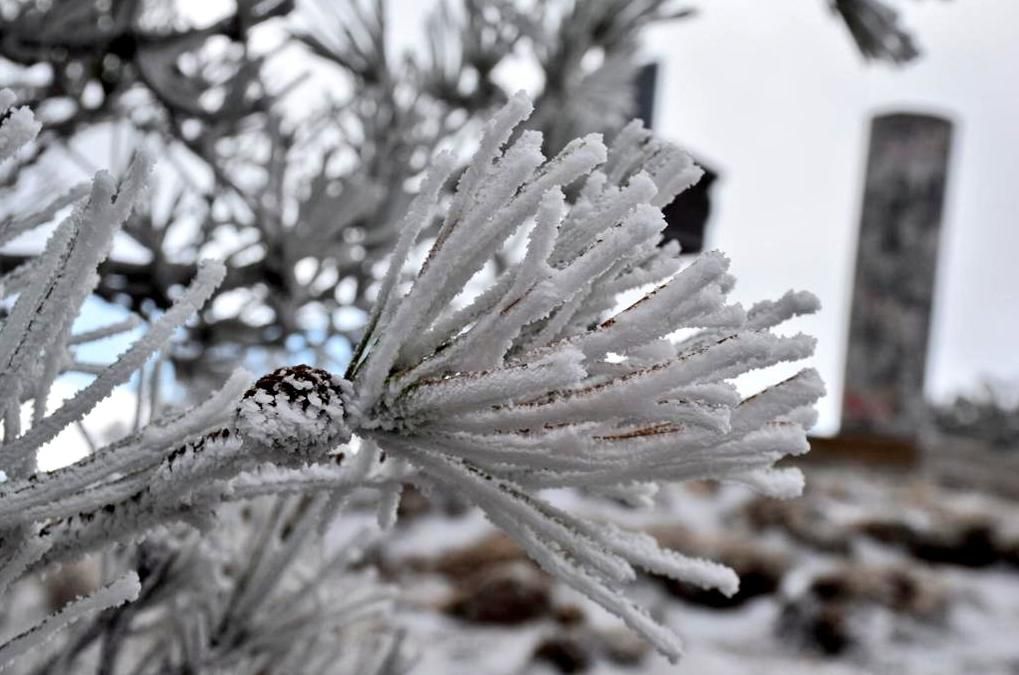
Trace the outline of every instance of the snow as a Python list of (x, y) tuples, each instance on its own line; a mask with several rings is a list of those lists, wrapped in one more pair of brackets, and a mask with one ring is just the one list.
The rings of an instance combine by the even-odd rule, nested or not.
[[(585, 672), (589, 675), (690, 673), (700, 675), (743, 673), (767, 675), (790, 674), (853, 675), (894, 673), (907, 675), (1014, 674), (1019, 666), (1019, 569), (998, 564), (980, 569), (917, 562), (897, 548), (858, 537), (849, 542), (849, 552), (843, 556), (817, 550), (797, 542), (782, 531), (747, 532), (737, 524), (736, 515), (755, 496), (743, 487), (723, 486), (715, 493), (697, 486), (672, 488), (660, 496), (657, 512), (636, 511), (564, 491), (551, 496), (554, 503), (595, 518), (612, 518), (632, 528), (658, 524), (682, 524), (704, 535), (745, 534), (748, 543), (780, 549), (794, 561), (778, 593), (757, 597), (734, 609), (718, 610), (679, 601), (663, 592), (659, 583), (640, 580), (629, 594), (680, 633), (687, 649), (677, 667), (650, 651), (636, 668), (598, 660)], [(950, 605), (942, 621), (919, 621), (882, 607), (854, 613), (852, 629), (860, 643), (834, 659), (804, 650), (776, 630), (784, 599), (796, 595), (815, 574), (849, 563), (882, 565), (899, 564), (926, 577), (945, 592)], [(452, 583), (431, 573), (402, 571), (400, 581), (417, 589), (406, 596), (410, 608), (402, 619), (421, 655), (412, 675), (555, 675), (558, 671), (530, 657), (542, 639), (563, 631), (551, 618), (514, 627), (480, 626), (449, 617), (436, 610)], [(1019, 514), (1019, 502), (939, 487), (915, 476), (850, 469), (809, 469), (807, 500), (834, 524), (848, 524), (879, 515), (903, 516), (923, 523), (945, 510), (988, 516), (1003, 524), (1002, 532), (1010, 532)], [(403, 524), (383, 547), (385, 560), (434, 558), (444, 552), (470, 545), (494, 531), (475, 510), (454, 518), (432, 512)], [(587, 631), (619, 630), (618, 620), (571, 589), (556, 584), (553, 603), (582, 607)]]

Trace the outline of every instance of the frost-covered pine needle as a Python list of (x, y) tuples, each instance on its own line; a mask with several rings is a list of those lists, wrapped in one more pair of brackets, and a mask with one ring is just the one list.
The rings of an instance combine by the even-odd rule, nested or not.
[[(733, 282), (726, 257), (713, 251), (684, 266), (675, 246), (659, 246), (665, 222), (659, 208), (698, 179), (700, 171), (681, 150), (655, 139), (638, 124), (629, 125), (608, 149), (596, 135), (578, 139), (550, 160), (540, 156), (541, 137), (528, 131), (510, 141), (512, 131), (531, 110), (526, 98), (519, 94), (491, 121), (476, 157), (464, 172), (424, 264), (405, 296), (394, 295), (391, 268), (380, 305), (343, 383), (333, 383), (343, 403), (342, 426), (412, 466), (422, 480), (465, 495), (518, 541), (540, 565), (615, 613), (673, 660), (681, 654), (680, 641), (627, 598), (624, 589), (637, 567), (731, 594), (738, 588), (734, 573), (720, 566), (660, 550), (652, 539), (587, 521), (554, 508), (540, 496), (547, 488), (582, 487), (621, 492), (638, 485), (697, 479), (736, 480), (768, 494), (789, 497), (801, 490), (803, 480), (795, 469), (773, 469), (778, 458), (807, 451), (804, 427), (794, 420), (824, 392), (819, 376), (810, 368), (743, 401), (730, 381), (745, 372), (810, 356), (815, 342), (804, 335), (778, 336), (768, 330), (792, 316), (817, 310), (816, 300), (805, 292), (758, 304), (749, 311), (725, 301)], [(468, 281), (512, 236), (530, 226), (526, 255), (464, 306), (453, 302)], [(639, 288), (649, 289), (639, 301), (613, 314), (619, 292)], [(434, 188), (422, 193), (434, 203), (415, 203), (415, 215), (440, 206)], [(402, 265), (408, 245), (404, 240), (393, 264)], [(681, 341), (666, 339), (681, 328), (691, 334)], [(449, 171), (442, 160), (430, 180)]]
[[(140, 158), (120, 183), (101, 174), (29, 268), (4, 277), (15, 305), (0, 327), (0, 403), (4, 426), (0, 465), (6, 479), (0, 486), (0, 578), (6, 584), (25, 571), (72, 559), (115, 542), (136, 543), (160, 525), (183, 522), (207, 530), (222, 503), (268, 495), (309, 494), (287, 545), (254, 555), (221, 619), (259, 613), (265, 595), (300, 544), (321, 535), (324, 521), (358, 488), (379, 492), (379, 523), (388, 528), (395, 518), (405, 480), (460, 493), (517, 541), (539, 565), (618, 616), (673, 661), (683, 652), (679, 638), (626, 596), (638, 568), (731, 595), (739, 586), (734, 572), (720, 565), (660, 549), (653, 538), (588, 520), (553, 506), (541, 492), (556, 488), (580, 488), (645, 504), (659, 483), (706, 479), (741, 482), (767, 494), (790, 498), (803, 488), (798, 470), (773, 466), (782, 457), (808, 451), (805, 429), (824, 384), (809, 368), (744, 400), (731, 381), (746, 372), (811, 356), (813, 338), (770, 332), (789, 318), (817, 310), (817, 299), (805, 292), (744, 308), (726, 301), (734, 283), (724, 255), (709, 252), (686, 264), (675, 244), (660, 245), (665, 222), (660, 209), (701, 176), (689, 157), (633, 122), (607, 148), (596, 134), (572, 141), (556, 157), (544, 158), (540, 133), (513, 133), (532, 111), (527, 97), (519, 93), (494, 117), (449, 201), (441, 191), (454, 167), (451, 155), (438, 156), (408, 214), (364, 336), (344, 377), (308, 366), (283, 367), (254, 382), (240, 372), (201, 406), (166, 414), (77, 464), (44, 475), (34, 472), (39, 446), (78, 420), (162, 348), (174, 329), (198, 309), (224, 274), (218, 263), (206, 264), (185, 294), (109, 367), (79, 362), (72, 353), (79, 343), (131, 328), (131, 321), (72, 337), (70, 323), (97, 278), (95, 270), (144, 182), (148, 162)], [(472, 299), (463, 290), (491, 258), (526, 232), (525, 254)], [(45, 414), (48, 391), (58, 373), (75, 368), (94, 373), (96, 379), (54, 412)], [(440, 223), (422, 264), (405, 293), (398, 282), (416, 242), (437, 216)], [(206, 657), (213, 624), (181, 627), (181, 650), (189, 663)], [(20, 115), (0, 128), (0, 151), (10, 154), (36, 132)], [(264, 618), (269, 632), (250, 634), (262, 646), (287, 641), (289, 626)], [(30, 429), (20, 429), (20, 405), (34, 398), (37, 412)], [(335, 450), (356, 436), (361, 448), (346, 460)], [(619, 310), (619, 294), (642, 291), (641, 299)], [(302, 656), (283, 649), (280, 664)], [(283, 526), (270, 518), (269, 536)], [(0, 650), (20, 650), (16, 640)]]

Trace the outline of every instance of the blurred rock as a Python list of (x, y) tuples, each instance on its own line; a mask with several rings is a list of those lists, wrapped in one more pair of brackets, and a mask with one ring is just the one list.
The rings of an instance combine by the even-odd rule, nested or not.
[(404, 483), (398, 513), (397, 524), (407, 524), (419, 517), (428, 513), (437, 512), (447, 517), (457, 517), (466, 513), (469, 509), (469, 504), (459, 495), (437, 491), (423, 492), (416, 486), (410, 483)]
[(1012, 538), (1003, 536), (999, 540), (999, 549), (1001, 553), (1001, 560), (1006, 564), (1015, 567), (1019, 567), (1019, 537)]
[(507, 562), (483, 568), (462, 579), (456, 590), (454, 599), (447, 607), (447, 612), (463, 620), (477, 623), (507, 625), (516, 625), (549, 616), (551, 609), (551, 590), (549, 578), (529, 563)]
[(95, 556), (87, 556), (79, 560), (63, 564), (53, 572), (47, 575), (45, 579), (45, 589), (48, 608), (51, 612), (59, 610), (72, 601), (90, 594), (97, 590), (101, 583), (101, 572), (99, 562)]
[(550, 664), (560, 672), (567, 674), (585, 672), (593, 662), (590, 647), (577, 637), (568, 635), (558, 635), (544, 640), (535, 649), (533, 658), (537, 661), (543, 661)]
[(508, 536), (500, 532), (496, 532), (481, 539), (472, 545), (446, 552), (435, 559), (431, 566), (434, 571), (445, 576), (455, 582), (484, 569), (503, 563), (517, 561), (529, 561), (523, 550)]
[(562, 605), (554, 608), (553, 613), (553, 619), (559, 624), (565, 627), (574, 627), (586, 622), (586, 615), (582, 609), (575, 605)]
[(920, 573), (903, 566), (882, 567), (865, 565), (849, 564), (814, 578), (802, 593), (786, 601), (780, 614), (777, 629), (779, 633), (799, 644), (827, 655), (839, 655), (860, 641), (854, 633), (852, 617), (880, 607), (912, 620), (936, 623), (944, 620), (948, 606), (948, 595), (944, 587), (928, 574)]
[(604, 650), (605, 657), (614, 664), (627, 667), (636, 667), (642, 662), (651, 649), (649, 644), (631, 631), (623, 628), (601, 631), (597, 636)]
[(672, 596), (692, 603), (718, 609), (737, 608), (752, 598), (775, 593), (790, 565), (788, 558), (782, 553), (750, 540), (719, 534), (710, 537), (696, 534), (681, 526), (655, 527), (649, 531), (663, 547), (679, 551), (686, 555), (706, 558), (720, 562), (734, 569), (740, 578), (740, 590), (730, 598), (717, 591), (704, 589), (663, 577), (658, 577)]
[(432, 501), (420, 491), (417, 487), (407, 482), (403, 487), (397, 513), (397, 524), (402, 527), (408, 524), (415, 519), (429, 512), (432, 508)]
[(1002, 556), (996, 545), (993, 525), (988, 522), (946, 523), (944, 527), (921, 533), (911, 542), (910, 551), (914, 557), (933, 563), (948, 564), (969, 567), (985, 567), (998, 562)]
[(904, 548), (915, 558), (932, 563), (971, 567), (984, 567), (1000, 562), (1008, 562), (1012, 556), (1011, 545), (1000, 538), (992, 521), (981, 517), (966, 518), (951, 516), (940, 516), (934, 524), (924, 528), (915, 527), (905, 522), (892, 520), (870, 520), (859, 523), (854, 529), (861, 534), (886, 544)]
[(785, 605), (779, 617), (778, 633), (785, 638), (791, 638), (799, 645), (828, 656), (837, 656), (843, 653), (854, 644), (855, 640), (849, 629), (848, 606), (841, 602), (830, 602), (818, 603), (798, 602)]
[(898, 520), (874, 519), (868, 519), (856, 523), (852, 529), (859, 534), (885, 544), (908, 547), (916, 536), (916, 530), (905, 522)]
[(773, 528), (782, 530), (795, 540), (809, 547), (831, 553), (846, 554), (849, 549), (849, 541), (845, 530), (835, 526), (809, 498), (797, 500), (782, 500), (764, 497), (759, 497), (748, 502), (743, 509), (744, 518), (754, 530), (763, 530)]

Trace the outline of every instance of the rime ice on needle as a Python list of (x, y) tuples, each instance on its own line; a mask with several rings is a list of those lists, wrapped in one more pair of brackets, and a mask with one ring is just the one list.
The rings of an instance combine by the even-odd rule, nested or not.
[[(477, 154), (461, 176), (427, 256), (405, 296), (394, 292), (415, 239), (440, 209), (441, 188), (453, 169), (451, 157), (438, 156), (409, 212), (365, 336), (346, 375), (343, 424), (416, 469), (415, 480), (464, 494), (518, 541), (540, 565), (613, 612), (673, 660), (681, 654), (680, 641), (626, 597), (624, 587), (640, 568), (732, 594), (739, 584), (734, 572), (720, 565), (660, 549), (652, 538), (567, 514), (541, 498), (541, 489), (565, 487), (645, 493), (649, 484), (694, 479), (737, 480), (773, 496), (798, 495), (803, 479), (797, 470), (772, 468), (782, 456), (807, 452), (804, 425), (824, 385), (810, 368), (743, 401), (729, 381), (744, 372), (810, 356), (815, 340), (804, 335), (778, 336), (768, 330), (791, 316), (817, 310), (814, 296), (796, 292), (748, 310), (725, 300), (734, 283), (723, 255), (708, 252), (684, 267), (673, 244), (659, 247), (664, 221), (659, 208), (699, 179), (700, 171), (685, 154), (632, 122), (607, 149), (596, 134), (574, 141), (550, 161), (541, 155), (541, 135), (532, 131), (512, 132), (531, 112), (530, 102), (520, 93), (489, 123)], [(509, 238), (530, 224), (526, 254), (465, 307), (451, 304), (467, 282)], [(608, 318), (620, 292), (650, 285), (654, 288), (635, 304)], [(695, 329), (693, 335), (678, 343), (666, 338), (679, 329)]]

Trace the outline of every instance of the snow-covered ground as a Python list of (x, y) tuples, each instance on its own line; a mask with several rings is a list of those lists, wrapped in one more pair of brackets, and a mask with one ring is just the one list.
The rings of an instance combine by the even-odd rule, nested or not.
[[(509, 576), (525, 571), (513, 550), (490, 553), (506, 543), (477, 544), (494, 532), (476, 511), (450, 516), (433, 507), (414, 517), (407, 517), (382, 550), (383, 569), (408, 589), (407, 629), (421, 656), (414, 675), (551, 675), (562, 672), (653, 674), (795, 673), (1019, 674), (1019, 502), (941, 487), (915, 475), (853, 469), (811, 469), (805, 498), (791, 502), (767, 502), (739, 487), (692, 485), (662, 495), (660, 508), (649, 513), (566, 494), (557, 496), (572, 507), (687, 542), (699, 553), (737, 560), (753, 569), (759, 555), (766, 573), (758, 595), (728, 608), (711, 607), (711, 598), (668, 592), (663, 582), (646, 578), (633, 587), (633, 595), (684, 637), (688, 651), (677, 667), (636, 645), (617, 620), (569, 589), (553, 583), (549, 591), (548, 607), (511, 626), (460, 619), (449, 608), (477, 587), (467, 579), (516, 565)], [(468, 597), (471, 602), (500, 603), (502, 595)], [(767, 589), (768, 574), (774, 574), (775, 588)], [(503, 607), (481, 607), (499, 614)], [(541, 649), (547, 658), (533, 657)]]

